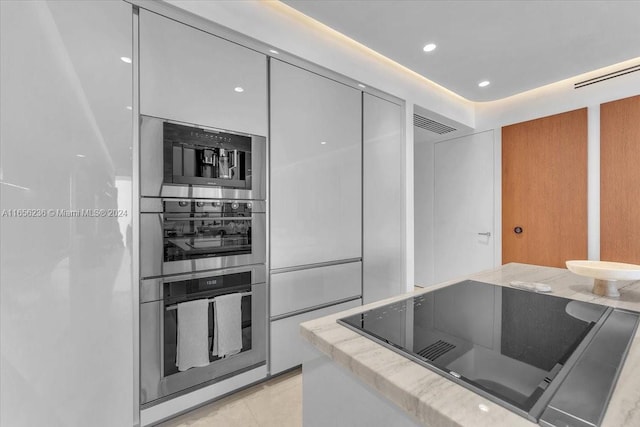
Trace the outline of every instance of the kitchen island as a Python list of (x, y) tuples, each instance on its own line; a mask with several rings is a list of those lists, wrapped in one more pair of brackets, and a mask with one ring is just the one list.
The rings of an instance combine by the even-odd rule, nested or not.
[[(303, 405), (305, 426), (343, 425), (382, 426), (536, 426), (532, 422), (414, 362), (403, 356), (337, 323), (336, 319), (407, 298), (409, 293), (333, 315), (301, 324), (301, 334), (310, 343), (303, 367)], [(631, 310), (640, 311), (640, 282), (620, 282), (620, 298), (597, 297), (591, 293), (592, 279), (575, 275), (564, 269), (544, 267), (512, 263), (493, 270), (454, 280), (414, 292), (420, 294), (442, 288), (466, 279), (504, 286), (515, 280), (544, 283), (550, 285), (555, 296)], [(602, 426), (640, 426), (640, 333), (636, 332), (626, 360), (614, 389)]]

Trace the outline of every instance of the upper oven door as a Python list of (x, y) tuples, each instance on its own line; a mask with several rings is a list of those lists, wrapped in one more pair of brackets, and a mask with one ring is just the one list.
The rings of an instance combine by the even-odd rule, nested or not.
[(146, 197), (214, 198), (262, 200), (266, 199), (266, 137), (236, 133), (146, 116), (141, 116), (140, 128), (141, 196)]
[(264, 263), (266, 259), (266, 225), (265, 202), (259, 201), (154, 199), (143, 198), (141, 205), (141, 272), (143, 278), (237, 266)]

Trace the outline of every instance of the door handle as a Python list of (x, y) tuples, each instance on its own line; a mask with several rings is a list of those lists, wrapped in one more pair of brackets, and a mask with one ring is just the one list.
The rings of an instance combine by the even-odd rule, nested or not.
[(481, 232), (476, 234), (489, 237), (491, 236), (491, 232)]

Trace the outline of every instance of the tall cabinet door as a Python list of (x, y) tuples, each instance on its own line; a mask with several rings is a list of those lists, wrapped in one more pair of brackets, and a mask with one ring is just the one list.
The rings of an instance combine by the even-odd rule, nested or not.
[(328, 262), (361, 257), (362, 205), (361, 92), (340, 83), (277, 60), (271, 60), (271, 268), (275, 269)]
[(404, 289), (403, 282), (403, 208), (403, 180), (402, 169), (403, 115), (402, 106), (365, 93), (363, 97), (363, 281), (363, 303), (367, 303), (402, 293)]
[(587, 258), (587, 108), (576, 110), (508, 126), (502, 128), (502, 263), (516, 262), (563, 268), (566, 260)]
[(600, 106), (601, 193), (600, 208), (600, 224), (601, 260), (640, 264), (640, 95), (606, 103)]
[(244, 47), (145, 10), (140, 10), (140, 108), (142, 114), (222, 129), (267, 136), (267, 65), (266, 56)]
[[(137, 260), (126, 237), (132, 226), (132, 182), (136, 181), (130, 149), (135, 121), (133, 112), (124, 108), (133, 104), (133, 67), (118, 60), (122, 56), (133, 56), (132, 5), (122, 1), (0, 1), (0, 213), (0, 356), (0, 427), (36, 426), (104, 427), (137, 425), (137, 393), (133, 386), (138, 380), (134, 366), (134, 299), (137, 294), (132, 269)], [(81, 209), (86, 212), (121, 212), (125, 215), (75, 216)], [(34, 348), (36, 335), (38, 347), (46, 350), (46, 357)], [(60, 215), (61, 209), (73, 216)]]

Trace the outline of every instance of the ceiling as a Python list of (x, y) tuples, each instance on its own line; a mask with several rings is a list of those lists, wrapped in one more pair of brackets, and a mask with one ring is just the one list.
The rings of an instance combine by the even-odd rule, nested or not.
[[(334, 29), (471, 101), (493, 101), (640, 56), (640, 1), (501, 1), (351, 0), (347, 1), (325, 0), (282, 0), (286, 4)], [(423, 52), (423, 45), (434, 42), (438, 47), (430, 53)], [(481, 89), (477, 84), (485, 79), (491, 84)]]

